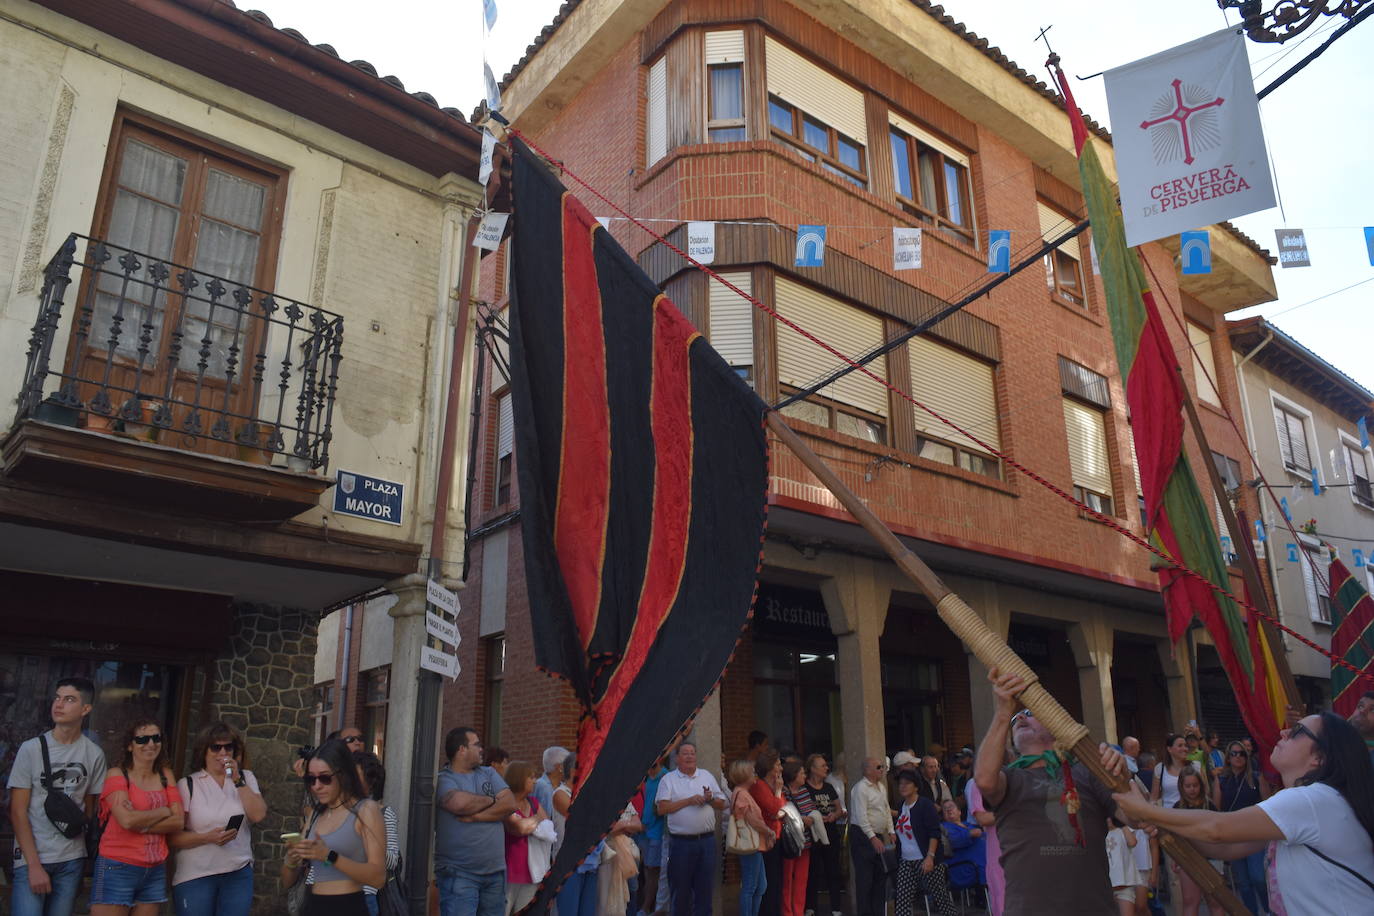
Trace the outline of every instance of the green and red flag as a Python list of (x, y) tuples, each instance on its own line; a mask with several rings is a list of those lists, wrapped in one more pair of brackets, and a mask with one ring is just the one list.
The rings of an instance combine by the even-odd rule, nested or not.
[(1107, 178), (1063, 74), (1054, 66), (1070, 118), (1087, 208), (1102, 277), (1118, 363), (1127, 396), (1151, 542), (1174, 561), (1158, 569), (1170, 641), (1181, 638), (1196, 615), (1211, 636), (1250, 734), (1267, 753), (1278, 739), (1278, 719), (1268, 700), (1256, 621), (1248, 621), (1239, 606), (1179, 568), (1193, 569), (1220, 587), (1230, 586), (1211, 512), (1193, 474), (1183, 444), (1183, 388), (1178, 362), (1146, 278), (1139, 254), (1126, 245), (1122, 216), (1112, 184)]
[[(1363, 672), (1372, 673), (1370, 661), (1374, 661), (1374, 600), (1359, 581), (1339, 559), (1333, 559), (1329, 568), (1329, 592), (1331, 601), (1333, 630), (1331, 644), (1332, 654)], [(1371, 688), (1367, 679), (1333, 660), (1331, 679), (1332, 709), (1346, 719), (1353, 713), (1362, 694)]]

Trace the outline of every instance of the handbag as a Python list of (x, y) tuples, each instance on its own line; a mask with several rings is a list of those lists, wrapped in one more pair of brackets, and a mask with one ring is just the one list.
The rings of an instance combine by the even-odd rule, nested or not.
[(376, 900), (380, 916), (409, 916), (409, 896), (404, 877), (404, 858), (398, 855), (397, 866), (393, 869), (389, 869), (386, 883), (377, 891)]
[[(727, 853), (745, 856), (760, 851), (759, 833), (742, 818), (732, 813), (727, 825), (726, 834), (726, 849)], [(734, 808), (734, 799), (732, 798), (732, 812)], [(736, 793), (743, 791), (737, 788)]]
[(806, 848), (805, 830), (799, 810), (790, 802), (786, 802), (782, 809), (784, 816), (780, 842), (783, 858), (792, 859), (800, 857)]
[[(286, 906), (290, 916), (299, 916), (304, 910), (309, 892), (309, 887), (306, 880), (306, 872), (311, 868), (309, 864), (303, 863), (298, 869), (298, 876), (296, 881), (286, 892)], [(316, 807), (303, 834), (308, 837), (320, 813), (320, 808)]]
[(46, 792), (43, 807), (45, 815), (60, 835), (67, 839), (76, 839), (87, 827), (87, 819), (83, 808), (78, 804), (64, 791), (54, 787), (48, 746), (45, 735), (39, 735), (44, 770), (42, 784)]

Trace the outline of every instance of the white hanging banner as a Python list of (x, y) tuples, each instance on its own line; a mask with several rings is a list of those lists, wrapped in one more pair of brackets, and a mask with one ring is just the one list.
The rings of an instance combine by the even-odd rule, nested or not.
[(498, 83), (489, 64), (485, 60), (483, 65), (486, 99), (489, 111), (499, 111), (501, 106), (501, 97)]
[(1243, 34), (1233, 27), (1104, 73), (1127, 244), (1133, 246), (1275, 206), (1275, 198)]
[(474, 245), (479, 248), (494, 251), (499, 248), (508, 218), (510, 214), (488, 212), (484, 216), (478, 228), (474, 241)]
[(921, 269), (922, 265), (922, 230), (918, 228), (893, 227), (893, 270)]
[(716, 230), (714, 222), (703, 221), (701, 222), (689, 222), (687, 226), (688, 255), (703, 265), (714, 263), (716, 245)]
[(493, 170), (493, 158), (496, 141), (494, 136), (489, 131), (483, 130), (482, 146), (479, 163), (479, 183), (485, 188)]

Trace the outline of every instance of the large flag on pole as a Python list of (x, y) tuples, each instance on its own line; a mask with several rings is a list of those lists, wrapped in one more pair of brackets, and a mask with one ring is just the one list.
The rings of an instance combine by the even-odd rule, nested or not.
[(560, 850), (531, 910), (545, 913), (556, 889), (611, 827), (656, 760), (695, 714), (723, 673), (750, 613), (764, 531), (768, 472), (763, 403), (589, 213), (518, 139), (514, 139), (511, 373), (525, 571), (537, 665), (570, 683), (581, 705), (575, 794)]
[[(1359, 581), (1339, 559), (1333, 559), (1328, 571), (1333, 627), (1331, 645), (1332, 653), (1362, 671), (1371, 671), (1371, 663), (1374, 659), (1374, 600)], [(1331, 679), (1332, 708), (1337, 714), (1347, 718), (1353, 713), (1362, 694), (1372, 688), (1370, 682), (1344, 666), (1333, 661)]]
[[(1197, 571), (1222, 588), (1230, 585), (1208, 503), (1202, 496), (1183, 447), (1183, 387), (1176, 357), (1146, 280), (1139, 254), (1128, 247), (1120, 209), (1062, 72), (1055, 66), (1071, 122), (1085, 197), (1102, 276), (1117, 357), (1132, 418), (1132, 428), (1151, 541), (1179, 565)], [(1211, 636), (1249, 732), (1266, 754), (1278, 740), (1278, 720), (1267, 699), (1256, 624), (1236, 604), (1172, 565), (1158, 570), (1166, 610), (1169, 638), (1176, 643), (1196, 615)]]

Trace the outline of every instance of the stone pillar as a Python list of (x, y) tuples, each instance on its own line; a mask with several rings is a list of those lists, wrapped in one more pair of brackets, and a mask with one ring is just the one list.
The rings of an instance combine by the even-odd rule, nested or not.
[(1088, 620), (1070, 626), (1068, 636), (1078, 669), (1085, 724), (1091, 734), (1099, 740), (1114, 743), (1118, 741), (1111, 671), (1114, 631), (1102, 610), (1093, 610)]
[(879, 642), (885, 623), (892, 588), (876, 564), (863, 558), (853, 557), (835, 575), (822, 583), (821, 592), (838, 645), (837, 662), (837, 679), (840, 685), (844, 743), (843, 766), (850, 786), (860, 778), (863, 757), (872, 755), (881, 757), (885, 752), (885, 738)]
[[(426, 576), (413, 574), (388, 583), (387, 587), (398, 599), (388, 612), (393, 619), (393, 643), (387, 727), (387, 783), (384, 801), (398, 813), (398, 837), (406, 838), (412, 787), (410, 783), (414, 751), (413, 742), (416, 727), (424, 727), (437, 731), (442, 721), (442, 690), (439, 703), (440, 715), (429, 723), (416, 723), (420, 650), (426, 643)], [(438, 770), (440, 761), (423, 762), (422, 772), (429, 772), (431, 780)], [(442, 749), (442, 735), (437, 741)]]
[[(985, 579), (959, 584), (956, 590), (992, 630), (1005, 640), (1009, 634), (1010, 609), (1002, 607), (998, 585)], [(970, 695), (975, 745), (979, 743), (990, 726), (996, 703), (996, 699), (987, 677), (988, 671), (981, 661), (965, 646), (969, 673)]]
[(284, 848), (280, 841), (281, 833), (300, 829), (303, 786), (290, 770), (299, 747), (311, 744), (314, 664), (318, 620), (315, 614), (263, 605), (236, 604), (229, 653), (215, 661), (208, 722), (219, 718), (245, 733), (250, 757), (249, 767), (257, 779), (269, 811), (257, 828), (254, 839), (255, 912), (272, 912), (272, 905), (282, 899), (278, 879)]
[[(729, 790), (721, 762), (723, 750), (721, 719), (720, 693), (718, 687), (701, 707), (694, 721), (689, 737), (696, 743), (698, 758), (698, 767), (710, 771), (718, 780), (723, 792), (728, 794)], [(716, 879), (713, 883), (713, 912), (722, 913), (722, 884)], [(722, 837), (726, 814), (723, 812), (717, 815), (717, 835)], [(718, 867), (716, 878), (721, 871)], [(661, 880), (667, 879), (661, 875)]]

